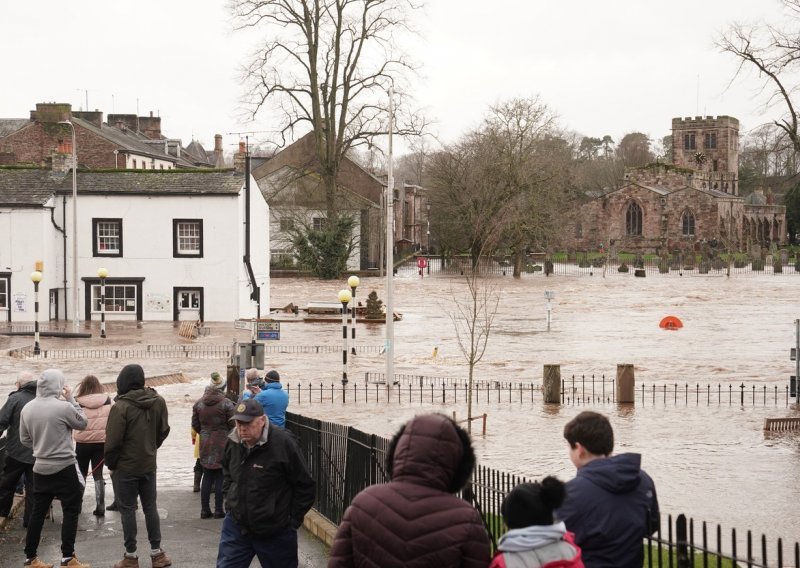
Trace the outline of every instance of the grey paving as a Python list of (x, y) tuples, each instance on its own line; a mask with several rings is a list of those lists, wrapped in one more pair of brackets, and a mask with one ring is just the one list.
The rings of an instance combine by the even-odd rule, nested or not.
[[(189, 490), (170, 489), (159, 491), (158, 504), (161, 518), (162, 546), (172, 558), (174, 567), (215, 567), (221, 520), (200, 520), (199, 495)], [(81, 561), (91, 563), (93, 568), (109, 568), (122, 557), (124, 551), (119, 513), (107, 512), (104, 518), (97, 520), (91, 513), (94, 508), (94, 491), (90, 486), (86, 492), (76, 542), (76, 553)], [(15, 519), (0, 537), (0, 567), (23, 567), (25, 558), (23, 552), (25, 532), (19, 519)], [(302, 528), (299, 532), (300, 568), (321, 568), (327, 565), (328, 549), (322, 542)], [(44, 561), (58, 565), (60, 557), (60, 528), (61, 512), (57, 503), (55, 509), (55, 522), (46, 521), (38, 554)], [(143, 514), (138, 510), (137, 515), (139, 531), (138, 536), (141, 568), (150, 568)], [(252, 566), (261, 566), (255, 559)]]

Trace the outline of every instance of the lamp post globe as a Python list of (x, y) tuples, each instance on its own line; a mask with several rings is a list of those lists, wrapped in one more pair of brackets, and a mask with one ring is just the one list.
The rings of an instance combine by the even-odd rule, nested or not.
[(101, 285), (100, 302), (101, 324), (101, 338), (106, 338), (105, 315), (105, 282), (108, 275), (108, 271), (105, 267), (98, 268), (97, 274), (100, 280)]
[(39, 285), (42, 279), (42, 271), (36, 270), (30, 273), (30, 278), (34, 285), (34, 308), (35, 312), (34, 331), (35, 340), (33, 353), (38, 356), (41, 352), (40, 345), (39, 316)]

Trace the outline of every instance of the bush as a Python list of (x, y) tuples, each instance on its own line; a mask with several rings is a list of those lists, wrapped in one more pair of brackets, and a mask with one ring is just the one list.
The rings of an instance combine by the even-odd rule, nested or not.
[(542, 266), (537, 264), (528, 264), (526, 267), (526, 271), (527, 273), (531, 273), (538, 272), (542, 270)]
[(744, 268), (747, 264), (748, 263), (744, 260), (739, 258), (735, 258), (733, 264), (734, 268)]

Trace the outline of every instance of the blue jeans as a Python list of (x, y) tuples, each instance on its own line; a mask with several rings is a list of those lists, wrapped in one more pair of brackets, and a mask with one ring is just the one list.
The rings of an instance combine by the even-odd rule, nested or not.
[(136, 474), (115, 471), (112, 476), (112, 483), (121, 518), (125, 548), (127, 553), (135, 555), (137, 548), (137, 531), (136, 514), (137, 496), (141, 501), (149, 541), (152, 550), (159, 549), (161, 544), (160, 520), (157, 508), (157, 495), (156, 472)]
[(227, 514), (222, 525), (216, 568), (249, 568), (253, 558), (257, 555), (262, 568), (298, 568), (297, 531), (290, 527), (270, 537), (258, 537), (242, 533), (239, 525)]

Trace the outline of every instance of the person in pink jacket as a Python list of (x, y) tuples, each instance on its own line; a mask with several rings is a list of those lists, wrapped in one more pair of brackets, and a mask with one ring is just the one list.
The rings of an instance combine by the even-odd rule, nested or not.
[(92, 467), (91, 471), (94, 481), (96, 500), (96, 507), (92, 514), (98, 517), (105, 516), (105, 489), (103, 475), (104, 444), (106, 439), (106, 425), (111, 407), (113, 402), (97, 378), (92, 375), (87, 375), (76, 388), (76, 400), (83, 410), (88, 420), (88, 426), (84, 431), (73, 430), (73, 437), (76, 443), (76, 456), (81, 474), (87, 479), (90, 461)]
[(549, 476), (543, 479), (541, 483), (522, 483), (513, 488), (501, 504), (501, 512), (505, 522), (509, 529), (500, 539), (497, 552), (489, 568), (584, 568), (580, 549), (574, 542), (572, 533), (567, 532), (563, 522), (554, 523), (554, 512), (563, 502), (566, 496), (565, 484), (556, 478)]

